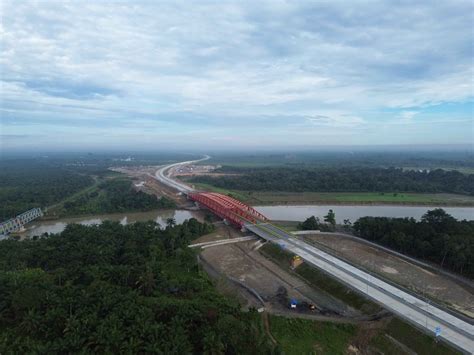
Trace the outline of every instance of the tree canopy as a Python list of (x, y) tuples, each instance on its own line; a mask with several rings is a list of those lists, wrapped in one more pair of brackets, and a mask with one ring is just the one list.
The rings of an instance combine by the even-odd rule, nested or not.
[(131, 180), (127, 178), (115, 178), (107, 179), (98, 185), (96, 190), (81, 195), (64, 203), (60, 215), (74, 215), (98, 213), (108, 213), (132, 211), (146, 211), (154, 209), (167, 208), (172, 208), (176, 207), (175, 203), (171, 200), (165, 197), (158, 198), (153, 195), (147, 194), (141, 191), (134, 191)]
[(212, 226), (192, 219), (182, 224), (161, 229), (155, 222), (136, 223), (124, 226), (114, 222), (106, 222), (97, 226), (68, 225), (62, 233), (23, 241), (8, 240), (0, 241), (0, 353), (36, 353), (40, 354), (73, 353), (156, 353), (176, 354), (224, 352), (230, 354), (253, 353), (265, 354), (270, 352), (271, 348), (263, 331), (256, 324), (256, 313), (243, 313), (236, 302), (217, 293), (209, 279), (199, 270), (195, 252), (187, 246), (191, 240), (212, 230)]
[(42, 164), (32, 161), (26, 161), (21, 164), (7, 163), (0, 164), (0, 220), (11, 218), (29, 209), (36, 207), (45, 207), (59, 201), (64, 198), (84, 188), (93, 184), (94, 180), (90, 176), (76, 173), (61, 167), (55, 167)]
[(364, 217), (357, 220), (353, 226), (356, 235), (394, 249), (408, 255), (428, 260), (441, 266), (474, 279), (474, 221), (459, 221), (441, 209), (435, 209), (427, 212), (419, 221), (411, 218)]
[(312, 191), (317, 192), (404, 192), (434, 193), (439, 192), (467, 194), (474, 195), (474, 174), (467, 175), (456, 171), (447, 171), (440, 169), (429, 171), (406, 170), (395, 168), (349, 167), (297, 167), (293, 168), (281, 167), (248, 168), (236, 167), (224, 167), (216, 171), (232, 174), (216, 177), (212, 177), (203, 175), (192, 177), (191, 182), (210, 184), (220, 188), (249, 191), (277, 191), (300, 192)]

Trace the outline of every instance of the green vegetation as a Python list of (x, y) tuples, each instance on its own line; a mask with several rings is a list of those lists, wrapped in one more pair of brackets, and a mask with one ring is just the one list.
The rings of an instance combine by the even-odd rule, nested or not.
[(154, 196), (133, 189), (131, 180), (127, 178), (120, 177), (116, 178), (109, 178), (101, 180), (93, 189), (89, 189), (73, 197), (68, 199), (54, 208), (48, 211), (48, 216), (60, 216), (103, 213), (109, 213), (131, 211), (146, 211), (154, 209), (167, 208), (172, 208), (176, 207), (175, 203), (165, 197), (158, 199)]
[(29, 353), (46, 354), (69, 353), (151, 353), (184, 354), (192, 353), (263, 354), (270, 353), (272, 348), (263, 330), (259, 315), (255, 312), (243, 313), (236, 302), (218, 294), (209, 279), (199, 270), (195, 252), (187, 246), (192, 239), (212, 231), (212, 227), (192, 219), (180, 225), (163, 229), (153, 222), (139, 223), (123, 226), (118, 223), (106, 222), (98, 226), (69, 225), (61, 234), (21, 241), (9, 240), (0, 241), (0, 353)]
[(387, 335), (395, 339), (409, 348), (413, 351), (419, 354), (440, 355), (460, 354), (459, 352), (449, 347), (443, 343), (437, 342), (435, 338), (420, 331), (416, 328), (402, 321), (401, 319), (394, 317), (387, 325), (384, 330), (385, 331), (380, 333), (372, 340), (371, 344), (380, 350), (385, 354), (398, 354), (401, 352), (396, 352), (392, 342), (389, 341), (386, 336)]
[(329, 209), (328, 213), (325, 217), (324, 215), (324, 222), (325, 222), (334, 228), (336, 223), (335, 214), (333, 210), (331, 209)]
[(440, 169), (429, 171), (416, 171), (393, 168), (346, 167), (314, 168), (297, 168), (277, 167), (255, 168), (240, 168), (225, 166), (215, 171), (230, 174), (217, 177), (213, 177), (206, 175), (196, 176), (191, 179), (192, 182), (203, 183), (230, 190), (259, 191), (320, 192), (384, 192), (391, 191), (395, 193), (402, 192), (431, 193), (450, 193), (474, 195), (474, 175), (466, 175), (456, 171), (447, 171)]
[[(296, 274), (307, 282), (311, 286), (321, 290), (342, 301), (355, 309), (357, 309), (367, 314), (372, 314), (380, 310), (379, 306), (353, 291), (324, 273), (306, 263), (305, 263), (294, 270)], [(267, 243), (260, 250), (263, 254), (284, 269), (290, 270), (290, 261), (294, 255), (277, 245), (273, 244)]]
[(272, 316), (270, 319), (270, 331), (279, 344), (283, 352), (288, 355), (315, 354), (346, 354), (349, 343), (356, 331), (356, 327), (352, 325), (317, 322), (301, 319), (295, 319)]
[(64, 168), (41, 164), (33, 161), (0, 163), (0, 220), (11, 218), (29, 209), (36, 207), (45, 207), (59, 201), (65, 197), (92, 185), (94, 181), (92, 177), (70, 171)]
[(319, 218), (314, 216), (312, 216), (308, 218), (303, 222), (298, 225), (299, 229), (304, 230), (319, 230), (321, 225)]
[(419, 222), (412, 218), (363, 217), (357, 220), (352, 227), (357, 235), (366, 239), (391, 248), (408, 255), (427, 260), (446, 268), (469, 277), (474, 277), (474, 221), (459, 221), (441, 209), (434, 209), (426, 213)]
[(410, 151), (405, 150), (393, 151), (372, 151), (360, 149), (352, 149), (349, 151), (328, 151), (320, 150), (308, 152), (295, 152), (289, 153), (285, 152), (265, 153), (254, 153), (250, 154), (240, 153), (232, 153), (212, 154), (211, 159), (201, 164), (213, 164), (226, 165), (236, 167), (308, 167), (338, 167), (342, 166), (349, 167), (380, 167), (384, 168), (393, 167), (398, 167), (402, 168), (409, 167), (415, 170), (431, 170), (440, 168), (448, 170), (459, 170), (468, 171), (474, 169), (474, 157), (471, 151)]
[[(329, 210), (328, 214), (324, 218), (325, 223), (321, 223), (319, 217), (312, 216), (307, 218), (303, 222), (299, 222), (296, 229), (309, 231), (310, 230), (319, 230), (323, 232), (333, 232), (336, 228), (336, 215), (333, 210)], [(347, 231), (350, 228), (351, 224), (350, 220), (346, 219), (344, 221), (344, 227)]]
[(197, 188), (208, 191), (213, 191), (234, 196), (244, 202), (254, 205), (271, 205), (292, 204), (296, 205), (315, 204), (390, 204), (413, 205), (439, 205), (462, 206), (474, 206), (474, 196), (442, 193), (438, 194), (416, 193), (396, 193), (374, 192), (292, 192), (270, 191), (244, 191), (218, 188), (209, 184), (193, 183)]
[(219, 188), (208, 184), (200, 183), (193, 183), (196, 189), (206, 191), (218, 192), (219, 193), (230, 196), (243, 202), (247, 202), (249, 201), (249, 197), (248, 193), (243, 192), (239, 191), (231, 190), (223, 188)]
[(66, 200), (73, 199), (79, 195), (84, 195), (97, 187), (93, 184), (99, 184), (106, 178), (117, 174), (107, 170), (111, 166), (156, 165), (191, 159), (197, 157), (183, 154), (137, 154), (130, 156), (126, 154), (122, 155), (114, 154), (105, 155), (97, 154), (55, 154), (33, 158), (22, 156), (12, 157), (0, 156), (0, 221), (11, 218), (29, 209), (36, 207), (46, 208), (52, 206), (61, 205)]
[[(371, 340), (369, 336), (369, 346), (385, 354), (400, 354), (400, 350), (388, 339), (387, 335), (419, 354), (458, 354), (458, 352), (444, 344), (436, 341), (433, 336), (426, 335), (413, 326), (394, 316), (386, 325), (380, 322), (380, 329), (378, 329)], [(373, 314), (380, 311), (380, 307), (317, 269), (305, 263), (297, 268), (294, 272), (307, 282), (310, 286), (324, 291), (348, 305), (366, 314)], [(311, 337), (329, 339), (329, 343), (336, 344), (337, 348), (330, 349), (338, 354), (339, 349), (344, 349), (343, 344), (347, 344), (348, 334), (354, 334), (350, 327), (344, 328), (323, 328), (318, 336), (311, 334), (316, 325), (305, 331), (297, 326), (296, 331), (292, 333), (292, 323), (286, 322), (287, 328), (283, 328), (281, 333), (294, 334), (293, 341), (299, 350), (304, 350), (299, 353), (310, 353), (306, 351), (311, 345), (316, 346), (315, 342), (311, 343)], [(264, 255), (281, 267), (289, 271), (290, 261), (294, 255), (273, 244), (266, 244), (260, 250)], [(283, 339), (279, 338), (280, 332), (274, 331), (272, 326), (272, 335), (280, 341), (284, 350), (292, 354), (290, 339), (282, 335)], [(316, 341), (325, 350), (325, 341)], [(336, 334), (340, 337), (338, 341), (331, 338)], [(279, 320), (280, 324), (284, 324), (284, 320)], [(296, 320), (295, 324), (304, 324)], [(362, 328), (359, 332), (366, 332)], [(315, 353), (326, 353), (321, 351)], [(288, 348), (284, 347), (288, 344)]]

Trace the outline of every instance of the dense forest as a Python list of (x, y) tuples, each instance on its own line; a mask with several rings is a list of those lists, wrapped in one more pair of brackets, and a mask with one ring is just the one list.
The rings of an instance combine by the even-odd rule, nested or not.
[(232, 175), (216, 177), (204, 176), (196, 176), (191, 179), (192, 182), (210, 184), (220, 188), (249, 191), (272, 191), (305, 192), (309, 191), (320, 192), (385, 192), (454, 193), (474, 195), (474, 174), (463, 174), (457, 171), (447, 171), (439, 169), (428, 171), (405, 170), (396, 168), (381, 168), (359, 167), (339, 168), (335, 167), (305, 168), (270, 167), (264, 168), (249, 168), (225, 166), (215, 171)]
[(82, 189), (93, 184), (94, 180), (90, 176), (71, 171), (63, 167), (52, 166), (39, 163), (32, 160), (27, 160), (20, 162), (0, 163), (0, 220), (5, 220), (34, 207), (45, 207), (61, 200)]
[(270, 153), (259, 152), (253, 153), (233, 152), (211, 154), (211, 159), (204, 164), (208, 164), (247, 167), (259, 167), (263, 166), (282, 167), (338, 167), (342, 166), (349, 167), (407, 167), (421, 169), (434, 169), (438, 168), (457, 169), (467, 171), (474, 171), (474, 155), (471, 150), (461, 151), (438, 150), (434, 149), (425, 150), (401, 149), (388, 149), (370, 150), (362, 148), (352, 147), (347, 149), (329, 150), (320, 149), (313, 151), (276, 152)]
[(154, 209), (167, 208), (172, 208), (176, 207), (175, 203), (164, 196), (157, 200), (156, 196), (147, 194), (141, 191), (135, 191), (130, 180), (126, 178), (116, 178), (112, 179), (107, 179), (100, 184), (97, 188), (86, 194), (82, 194), (76, 198), (66, 201), (63, 205), (60, 215), (73, 215), (99, 213), (109, 213), (129, 211), (146, 211)]
[(474, 221), (459, 221), (441, 209), (434, 209), (426, 213), (419, 222), (411, 218), (364, 217), (357, 220), (352, 227), (357, 235), (366, 239), (391, 248), (408, 255), (427, 260), (440, 266), (474, 279)]
[[(113, 155), (88, 155), (82, 156), (73, 154), (53, 157), (24, 158), (0, 160), (0, 221), (11, 218), (29, 209), (36, 207), (46, 208), (65, 201), (63, 205), (53, 207), (52, 214), (57, 216), (78, 214), (119, 212), (126, 211), (144, 211), (157, 208), (173, 208), (175, 203), (165, 198), (158, 200), (154, 197), (141, 192), (136, 193), (131, 187), (131, 181), (107, 179), (116, 174), (107, 169), (112, 165), (130, 165), (152, 163), (168, 162), (173, 156), (168, 154), (157, 156), (147, 155), (124, 159)], [(90, 187), (84, 194), (71, 198), (75, 193)], [(178, 155), (181, 160), (187, 157)], [(62, 211), (58, 214), (58, 208)]]
[(191, 240), (212, 230), (212, 226), (192, 219), (180, 225), (163, 229), (153, 222), (137, 223), (125, 226), (110, 221), (97, 226), (68, 225), (62, 233), (23, 241), (8, 240), (0, 241), (0, 353), (32, 354), (87, 353), (143, 353), (188, 354), (192, 353), (263, 354), (272, 351), (264, 331), (259, 325), (257, 312), (243, 313), (236, 302), (217, 293), (211, 282), (199, 269), (195, 252), (187, 246)]

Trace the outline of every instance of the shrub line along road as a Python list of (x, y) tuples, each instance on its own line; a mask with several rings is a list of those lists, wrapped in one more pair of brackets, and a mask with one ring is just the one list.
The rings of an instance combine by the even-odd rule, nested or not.
[[(265, 239), (269, 240), (282, 246), (293, 253), (301, 256), (304, 260), (322, 270), (347, 285), (377, 302), (401, 317), (429, 333), (434, 334), (438, 331), (440, 337), (461, 351), (468, 354), (474, 354), (474, 326), (440, 309), (434, 305), (424, 301), (365, 272), (311, 245), (300, 240), (280, 229), (268, 223), (260, 223), (252, 225), (247, 223), (246, 228)], [(190, 164), (209, 159), (206, 155), (203, 159), (172, 164), (160, 168), (156, 173), (156, 177), (159, 181), (184, 193), (195, 191), (188, 186), (176, 181), (169, 177), (168, 171), (179, 166)]]

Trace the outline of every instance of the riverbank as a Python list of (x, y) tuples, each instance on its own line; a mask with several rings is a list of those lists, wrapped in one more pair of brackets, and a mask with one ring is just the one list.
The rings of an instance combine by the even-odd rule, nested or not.
[[(255, 209), (271, 220), (282, 220), (302, 222), (311, 216), (319, 217), (322, 221), (330, 209), (334, 211), (337, 223), (342, 225), (347, 218), (353, 223), (359, 218), (368, 216), (375, 217), (402, 218), (413, 218), (418, 221), (429, 210), (437, 208), (438, 206), (431, 207), (427, 206), (417, 206), (373, 205), (346, 205), (328, 204), (326, 205), (277, 205), (255, 206)], [(473, 220), (474, 212), (474, 208), (470, 207), (442, 207), (447, 213), (459, 220), (467, 219), (468, 220)]]
[(41, 235), (45, 233), (59, 233), (63, 231), (68, 224), (75, 223), (85, 225), (101, 224), (104, 221), (115, 221), (124, 225), (140, 221), (154, 221), (164, 227), (168, 219), (173, 218), (177, 224), (183, 223), (185, 219), (195, 218), (202, 222), (204, 221), (204, 215), (198, 211), (168, 209), (161, 209), (144, 212), (128, 212), (104, 214), (98, 214), (75, 216), (45, 220), (43, 219), (36, 220), (26, 225), (26, 229), (20, 233), (16, 233), (21, 239)]
[(282, 205), (323, 205), (328, 204), (353, 206), (358, 205), (416, 206), (438, 207), (442, 206), (449, 207), (474, 207), (474, 196), (443, 193), (433, 193), (429, 194), (419, 193), (377, 192), (297, 192), (261, 191), (247, 191), (223, 189), (207, 184), (196, 184), (193, 186), (197, 189), (217, 192), (225, 194), (229, 194), (238, 199), (253, 206)]

